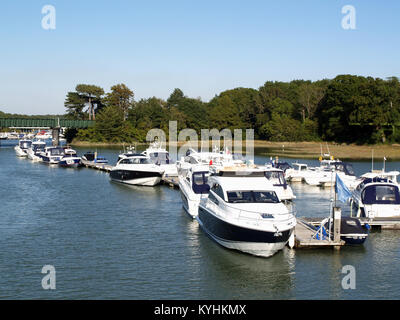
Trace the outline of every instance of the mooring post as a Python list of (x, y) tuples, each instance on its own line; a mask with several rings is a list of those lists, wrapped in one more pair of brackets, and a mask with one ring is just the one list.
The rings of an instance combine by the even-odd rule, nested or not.
[(341, 208), (339, 207), (335, 207), (333, 208), (334, 228), (334, 241), (335, 243), (339, 243), (341, 239), (340, 240), (341, 228)]
[(53, 138), (52, 142), (53, 146), (59, 146), (59, 142), (60, 128), (53, 128), (52, 131), (52, 136)]

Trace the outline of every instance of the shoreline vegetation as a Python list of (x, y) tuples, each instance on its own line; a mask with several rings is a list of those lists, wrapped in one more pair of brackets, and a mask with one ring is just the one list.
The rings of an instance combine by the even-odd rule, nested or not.
[[(311, 142), (278, 142), (258, 140), (253, 140), (254, 148), (258, 150), (257, 154), (268, 157), (291, 158), (293, 159), (298, 158), (316, 160), (321, 156), (321, 147), (323, 154), (328, 153), (327, 148), (329, 148), (330, 155), (342, 160), (348, 160), (371, 161), (372, 153), (376, 162), (383, 161), (383, 157), (386, 157), (387, 161), (400, 161), (400, 144), (385, 145), (387, 144), (365, 145), (346, 144)], [(82, 141), (73, 141), (70, 145), (76, 147), (86, 147), (91, 148), (95, 147), (106, 148), (108, 147), (115, 148), (127, 147), (131, 145), (136, 146), (147, 146), (149, 143), (97, 143)], [(164, 147), (169, 147), (174, 144), (179, 147), (183, 146), (187, 142), (169, 143), (167, 139)], [(201, 144), (206, 148), (208, 142), (202, 142), (198, 141), (197, 147), (200, 151)], [(246, 141), (242, 141), (242, 148), (245, 153)], [(209, 150), (211, 150), (211, 141), (209, 141)], [(196, 147), (197, 144), (191, 144), (192, 147)], [(221, 149), (223, 146), (223, 141), (221, 141)]]
[[(143, 98), (135, 101), (134, 92), (123, 83), (112, 86), (109, 92), (98, 86), (91, 84), (77, 84), (74, 91), (67, 92), (64, 103), (66, 111), (62, 118), (76, 120), (95, 120), (92, 126), (85, 129), (68, 128), (65, 133), (66, 141), (76, 146), (125, 146), (137, 140), (137, 144), (146, 143), (146, 137), (150, 130), (156, 128), (169, 134), (171, 121), (175, 121), (176, 127), (170, 130), (181, 132), (184, 128), (201, 138), (201, 130), (205, 128), (214, 128), (220, 132), (227, 129), (231, 133), (238, 129), (243, 130), (249, 128), (254, 129), (252, 137), (243, 135), (243, 139), (254, 139), (254, 147), (265, 148), (266, 156), (294, 157), (317, 159), (321, 154), (329, 152), (324, 141), (328, 141), (330, 154), (340, 159), (371, 159), (373, 149), (375, 158), (400, 159), (400, 81), (396, 76), (384, 79), (344, 74), (331, 79), (313, 80), (293, 80), (289, 82), (268, 81), (257, 89), (240, 87), (223, 91), (207, 102), (187, 96), (179, 88), (175, 88), (166, 100), (157, 97)], [(17, 115), (7, 114), (0, 111), (0, 117), (14, 117)]]

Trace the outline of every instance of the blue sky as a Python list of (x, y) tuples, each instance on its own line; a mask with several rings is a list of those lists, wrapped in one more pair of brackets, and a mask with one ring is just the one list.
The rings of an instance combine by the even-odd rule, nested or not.
[[(306, 79), (315, 80), (334, 77), (339, 74), (353, 74), (377, 77), (400, 76), (399, 34), (400, 26), (400, 1), (322, 0), (253, 0), (216, 0), (112, 1), (70, 0), (20, 1), (2, 0), (0, 4), (0, 111), (31, 114), (64, 113), (64, 101), (66, 93), (73, 90), (78, 83), (96, 84), (109, 91), (111, 86), (123, 82), (134, 91), (136, 100), (153, 96), (166, 99), (175, 88), (181, 88), (186, 95), (207, 101), (224, 90), (240, 87), (258, 88), (268, 81), (290, 81), (294, 79)], [(52, 4), (56, 10), (56, 30), (44, 30), (41, 25), (43, 5)], [(353, 5), (356, 10), (356, 30), (344, 30), (341, 25), (343, 15), (341, 11), (344, 5)]]

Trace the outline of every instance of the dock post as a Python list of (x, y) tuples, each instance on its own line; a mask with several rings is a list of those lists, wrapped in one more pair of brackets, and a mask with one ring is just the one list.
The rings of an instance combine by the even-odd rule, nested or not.
[(59, 142), (60, 128), (53, 128), (52, 131), (52, 135), (53, 139), (52, 144), (53, 142), (53, 146), (59, 146)]
[[(341, 231), (341, 208), (339, 207), (335, 207), (333, 208), (334, 230), (334, 241), (335, 243), (339, 243), (341, 241), (340, 237)], [(340, 246), (336, 247), (334, 248), (336, 249), (340, 249)]]

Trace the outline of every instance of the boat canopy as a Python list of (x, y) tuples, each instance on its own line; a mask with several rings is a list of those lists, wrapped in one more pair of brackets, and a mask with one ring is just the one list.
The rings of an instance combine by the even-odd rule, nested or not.
[(28, 140), (21, 140), (20, 142), (19, 140), (19, 145), (21, 149), (27, 149), (31, 147), (32, 143), (32, 141)]
[(193, 191), (197, 194), (208, 194), (210, 190), (210, 186), (208, 183), (208, 178), (210, 174), (207, 170), (203, 172), (194, 172), (192, 175), (192, 187)]
[(285, 172), (288, 169), (292, 168), (292, 166), (286, 162), (278, 162), (276, 163), (275, 163), (274, 167), (282, 170)]
[(378, 204), (400, 204), (400, 195), (398, 186), (390, 184), (372, 184), (366, 186), (362, 192), (362, 202), (367, 205)]

